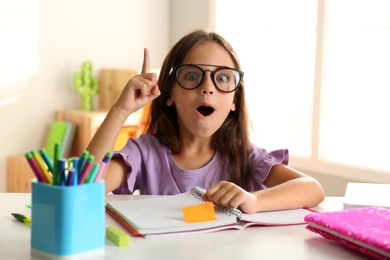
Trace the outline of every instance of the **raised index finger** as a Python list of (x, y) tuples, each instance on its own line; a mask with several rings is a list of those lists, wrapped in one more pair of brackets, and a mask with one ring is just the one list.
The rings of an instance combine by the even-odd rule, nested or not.
[(150, 67), (150, 59), (149, 52), (147, 48), (144, 48), (144, 58), (142, 68), (141, 74), (149, 73)]

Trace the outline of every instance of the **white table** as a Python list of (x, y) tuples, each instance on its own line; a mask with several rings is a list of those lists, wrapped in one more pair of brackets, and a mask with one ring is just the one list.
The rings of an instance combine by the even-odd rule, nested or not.
[[(364, 255), (349, 249), (340, 244), (326, 239), (305, 229), (305, 225), (295, 225), (293, 226), (265, 227), (252, 227), (242, 231), (228, 230), (206, 234), (189, 235), (173, 237), (144, 239), (139, 237), (130, 237), (130, 245), (125, 247), (119, 247), (106, 238), (104, 254), (100, 259), (176, 259), (195, 260), (208, 259), (212, 260), (221, 259), (235, 259), (239, 260), (254, 259), (313, 259), (317, 260), (324, 259), (367, 259)], [(15, 220), (10, 213), (16, 212), (31, 216), (31, 210), (25, 206), (31, 202), (31, 193), (0, 193), (0, 259), (38, 259), (30, 254), (30, 238), (31, 228)], [(327, 197), (324, 202), (314, 209), (321, 211), (340, 210), (343, 206), (341, 197)], [(114, 219), (106, 214), (106, 226), (116, 226), (124, 230)], [(108, 199), (120, 199), (127, 195), (107, 195)]]

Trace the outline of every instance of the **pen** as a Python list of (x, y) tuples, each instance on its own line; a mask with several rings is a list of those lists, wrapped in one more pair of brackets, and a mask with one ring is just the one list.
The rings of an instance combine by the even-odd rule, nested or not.
[(44, 163), (41, 158), (40, 158), (38, 153), (34, 150), (32, 150), (31, 153), (40, 170), (46, 181), (46, 182), (51, 184), (53, 182), (51, 176), (49, 174), (47, 169), (45, 168)]
[(86, 181), (88, 183), (93, 183), (98, 172), (100, 167), (100, 164), (96, 163), (95, 163), (92, 168), (91, 172), (88, 177)]
[(93, 164), (94, 158), (94, 156), (93, 155), (89, 155), (85, 164), (80, 173), (78, 180), (78, 184), (83, 184)]
[(31, 219), (28, 217), (18, 213), (11, 213), (14, 217), (15, 218), (21, 222), (25, 223), (26, 225), (30, 226), (31, 223)]
[(98, 182), (100, 180), (101, 176), (103, 173), (106, 166), (109, 162), (112, 156), (112, 153), (111, 152), (107, 152), (107, 153), (100, 164), (100, 168), (99, 171), (96, 175), (94, 182)]
[(43, 148), (39, 150), (39, 152), (47, 166), (50, 172), (53, 174), (53, 163), (50, 157), (47, 152), (44, 148)]
[(30, 166), (34, 173), (37, 178), (38, 181), (42, 182), (46, 182), (46, 180), (42, 173), (41, 172), (35, 160), (34, 160), (32, 155), (31, 152), (25, 154), (25, 158), (26, 158)]
[(61, 143), (57, 142), (55, 143), (54, 152), (54, 159), (53, 180), (53, 184), (57, 184), (56, 185), (60, 184), (60, 168), (59, 161), (61, 158)]

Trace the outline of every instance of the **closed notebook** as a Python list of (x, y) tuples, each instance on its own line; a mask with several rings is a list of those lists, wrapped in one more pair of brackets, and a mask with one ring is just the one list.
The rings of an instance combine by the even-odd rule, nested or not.
[(203, 233), (227, 229), (243, 229), (249, 226), (256, 225), (281, 225), (304, 224), (304, 217), (312, 211), (304, 209), (288, 210), (256, 213), (254, 214), (245, 214), (236, 209), (214, 206), (215, 210), (216, 220), (205, 221), (192, 223), (185, 223), (182, 211), (182, 207), (204, 203), (201, 196), (204, 191), (196, 187), (192, 191), (176, 195), (162, 196), (145, 199), (112, 201), (107, 201), (106, 206), (107, 212), (120, 222), (124, 227), (134, 235), (149, 237), (169, 236), (182, 234), (195, 233)]
[(328, 239), (337, 241), (350, 248), (379, 259), (390, 259), (390, 210), (382, 207), (364, 207), (340, 211), (326, 212), (319, 212), (310, 214), (305, 217), (307, 224), (306, 228), (311, 231), (319, 234)]
[(344, 199), (344, 209), (354, 208), (361, 207), (378, 206), (383, 207), (390, 209), (390, 184), (374, 183), (363, 183), (349, 182), (347, 185), (345, 194)]

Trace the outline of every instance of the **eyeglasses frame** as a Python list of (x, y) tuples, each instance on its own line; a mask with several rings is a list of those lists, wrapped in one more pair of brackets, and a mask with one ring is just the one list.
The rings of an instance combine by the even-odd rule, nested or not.
[[(244, 72), (237, 69), (226, 66), (222, 66), (206, 64), (183, 64), (179, 65), (176, 65), (172, 67), (172, 73), (174, 73), (176, 81), (179, 85), (181, 87), (184, 89), (188, 90), (192, 90), (197, 88), (202, 85), (203, 82), (206, 76), (206, 72), (209, 71), (210, 73), (211, 79), (215, 87), (220, 91), (226, 93), (230, 93), (234, 91), (238, 88), (240, 87), (244, 74)], [(181, 67), (185, 67), (186, 66), (190, 66), (198, 68), (202, 73), (202, 78), (198, 85), (195, 87), (191, 88), (187, 88), (185, 87), (179, 82), (178, 77), (178, 72)], [(229, 91), (227, 91), (220, 89), (217, 85), (215, 81), (215, 76), (214, 78), (215, 73), (223, 69), (227, 69), (232, 70), (238, 72), (239, 78), (239, 80), (235, 88)], [(208, 66), (217, 67), (217, 69), (213, 70), (207, 69), (209, 70), (205, 70), (199, 66)]]

